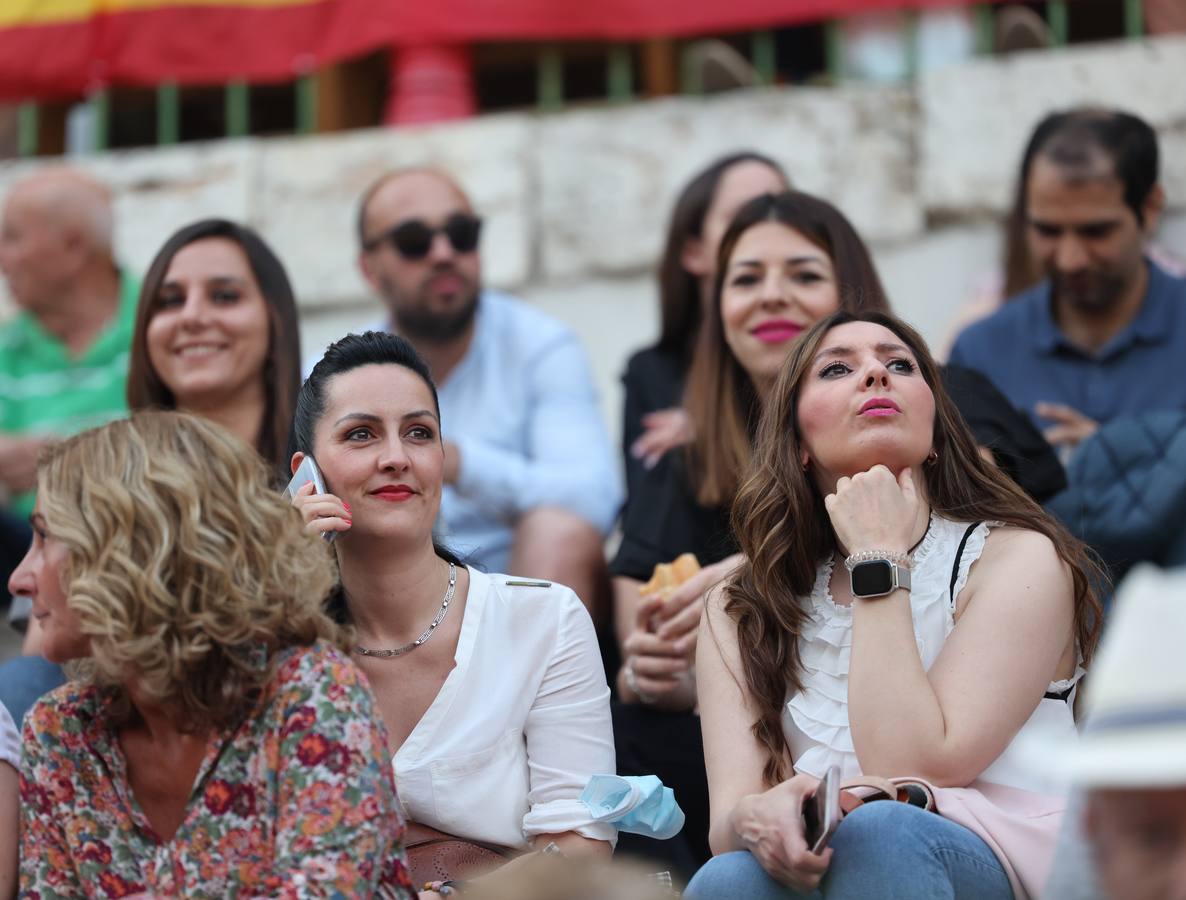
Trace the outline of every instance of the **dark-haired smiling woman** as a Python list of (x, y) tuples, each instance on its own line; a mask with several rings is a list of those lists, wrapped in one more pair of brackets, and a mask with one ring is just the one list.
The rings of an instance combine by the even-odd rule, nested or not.
[(133, 411), (148, 408), (178, 409), (216, 421), (256, 449), (279, 478), (287, 467), (287, 440), (300, 382), (300, 348), (295, 297), (283, 265), (265, 241), (253, 229), (224, 219), (206, 219), (181, 228), (163, 243), (145, 277), (135, 323), (127, 388), (129, 408)]
[[(819, 322), (793, 349), (764, 407), (751, 473), (738, 494), (733, 518), (746, 560), (711, 596), (698, 645), (697, 670), (711, 802), (713, 858), (689, 885), (689, 898), (1001, 898), (1022, 898), (1040, 893), (1064, 802), (1063, 787), (1030, 773), (1018, 751), (1023, 739), (1073, 739), (1073, 691), (1097, 639), (1099, 607), (1091, 586), (1095, 571), (1082, 546), (995, 466), (986, 462), (940, 382), (936, 366), (917, 332), (885, 313), (840, 313)], [(968, 788), (958, 795), (963, 810), (994, 808), (994, 816), (951, 818), (891, 800), (862, 805), (843, 819), (828, 848), (818, 855), (808, 850), (800, 810), (832, 764), (845, 776), (919, 777), (940, 788)]]
[(478, 572), (433, 543), (433, 525), (439, 511), (444, 471), (442, 429), (436, 392), (424, 363), (407, 341), (387, 333), (351, 335), (330, 346), (301, 389), (294, 424), (293, 471), (310, 452), (323, 474), (329, 493), (317, 495), (306, 485), (295, 500), (312, 532), (333, 531), (341, 585), (331, 608), (353, 631), (353, 659), (367, 675), (386, 726), (400, 799), (410, 820), (470, 842), (498, 845), (516, 853), (556, 843), (564, 853), (609, 853), (617, 829), (595, 821), (578, 798), (592, 775), (615, 771), (608, 689), (591, 620), (577, 596), (565, 586)]

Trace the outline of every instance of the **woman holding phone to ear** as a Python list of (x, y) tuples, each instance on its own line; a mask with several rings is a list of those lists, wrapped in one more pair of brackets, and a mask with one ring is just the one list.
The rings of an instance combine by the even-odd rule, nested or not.
[(614, 772), (608, 689), (591, 620), (575, 593), (561, 585), (479, 573), (433, 542), (433, 529), (440, 503), (445, 465), (437, 395), (425, 364), (406, 340), (383, 332), (349, 336), (330, 346), (301, 389), (294, 418), (292, 471), (312, 453), (330, 493), (315, 495), (311, 483), (299, 489), (295, 501), (312, 532), (334, 531), (340, 586), (331, 600), (331, 613), (354, 631), (354, 660), (368, 676), (390, 736), (390, 750), (402, 803), (412, 821), (466, 841), (521, 852), (555, 843), (566, 853), (609, 854), (617, 830), (594, 820), (579, 798), (590, 776)]
[[(942, 384), (937, 367), (917, 333), (888, 314), (840, 312), (818, 323), (794, 348), (773, 386), (759, 426), (754, 460), (734, 506), (733, 519), (746, 561), (710, 598), (698, 645), (697, 667), (712, 809), (711, 844), (716, 855), (689, 884), (688, 898), (946, 898), (961, 896), (1006, 900), (1040, 892), (1064, 803), (1061, 787), (1031, 775), (1018, 750), (1023, 739), (1069, 739), (1075, 732), (1072, 710), (1075, 688), (1098, 636), (1100, 607), (1092, 588), (1097, 572), (1081, 545), (980, 452)], [(976, 834), (971, 825), (888, 800), (859, 807), (842, 821), (828, 849), (817, 856), (806, 847), (800, 810), (828, 766), (837, 764), (845, 776), (915, 777), (940, 788), (960, 787), (965, 808), (991, 802), (999, 815)], [(1024, 859), (1002, 820), (1025, 836)]]

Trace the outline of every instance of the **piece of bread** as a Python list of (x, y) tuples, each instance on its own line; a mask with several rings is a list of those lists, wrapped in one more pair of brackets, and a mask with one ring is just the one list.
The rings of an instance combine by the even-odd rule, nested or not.
[(651, 579), (640, 588), (640, 593), (646, 597), (657, 597), (666, 601), (679, 586), (700, 571), (701, 567), (696, 557), (690, 553), (683, 553), (671, 563), (660, 563), (656, 565)]

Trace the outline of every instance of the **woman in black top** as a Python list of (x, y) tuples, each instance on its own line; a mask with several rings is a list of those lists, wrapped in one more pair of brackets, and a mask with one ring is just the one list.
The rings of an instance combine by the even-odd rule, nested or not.
[(623, 375), (624, 393), (623, 449), (629, 489), (634, 487), (642, 473), (670, 448), (686, 440), (686, 419), (681, 408), (685, 378), (690, 365), (703, 312), (710, 302), (717, 253), (722, 235), (742, 205), (761, 194), (779, 192), (789, 188), (789, 181), (776, 162), (756, 152), (742, 151), (718, 159), (689, 182), (678, 197), (671, 216), (659, 272), (661, 331), (657, 343), (633, 354)]
[[(680, 869), (707, 857), (707, 798), (692, 666), (702, 593), (726, 575), (737, 561), (727, 512), (748, 457), (760, 402), (799, 333), (840, 307), (885, 309), (885, 297), (864, 245), (841, 214), (826, 202), (802, 193), (764, 194), (743, 206), (721, 240), (709, 308), (703, 317), (683, 399), (693, 438), (685, 449), (673, 449), (636, 475), (623, 522), (624, 537), (610, 570), (615, 577), (615, 608), (624, 661), (616, 685), (621, 703), (614, 714), (620, 773), (656, 773), (674, 788), (688, 818), (683, 841), (654, 848)], [(639, 597), (639, 589), (659, 562), (669, 562), (683, 552), (692, 552), (705, 567), (664, 603)]]

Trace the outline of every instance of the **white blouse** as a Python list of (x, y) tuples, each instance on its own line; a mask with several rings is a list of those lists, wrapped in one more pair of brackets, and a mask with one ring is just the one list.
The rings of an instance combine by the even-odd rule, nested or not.
[(433, 702), (393, 758), (398, 793), (408, 819), (464, 838), (525, 849), (534, 835), (575, 831), (586, 837), (614, 842), (616, 828), (594, 821), (579, 797), (592, 774), (616, 774), (608, 688), (593, 625), (578, 597), (567, 587), (470, 570), (470, 585), (452, 671)]
[[(848, 677), (852, 638), (852, 608), (834, 604), (828, 589), (833, 568), (831, 560), (820, 567), (811, 596), (807, 600), (810, 619), (799, 639), (804, 690), (788, 697), (783, 717), (783, 727), (796, 769), (820, 778), (831, 764), (839, 765), (844, 779), (861, 774), (851, 737), (848, 713)], [(910, 603), (916, 644), (925, 670), (931, 669), (954, 626), (954, 602), (966, 584), (972, 564), (981, 556), (990, 526), (982, 523), (967, 535), (953, 586), (952, 577), (960, 545), (970, 526), (933, 515), (927, 534), (913, 557)], [(1072, 710), (1076, 684), (1085, 671), (1078, 667), (1072, 678), (1052, 683), (1032, 714), (1002, 754), (979, 776), (982, 781), (1047, 794), (1064, 793), (1067, 786), (1053, 777), (1034, 771), (1021, 747), (1030, 740), (1073, 742), (1077, 735)]]

